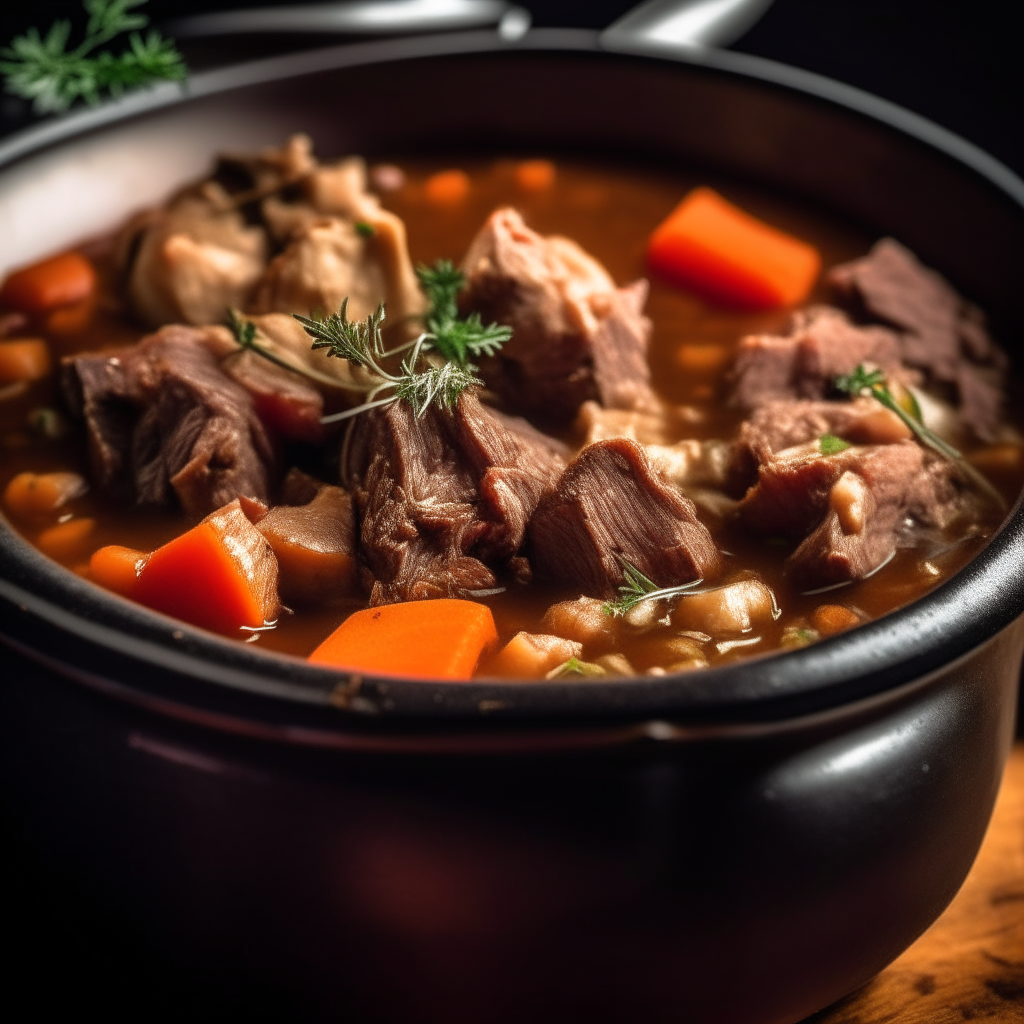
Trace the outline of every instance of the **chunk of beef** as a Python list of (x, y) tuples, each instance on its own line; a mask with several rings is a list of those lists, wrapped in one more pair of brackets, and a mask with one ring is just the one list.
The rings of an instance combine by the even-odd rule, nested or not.
[(911, 432), (896, 415), (871, 398), (864, 397), (853, 401), (781, 400), (770, 401), (758, 407), (742, 425), (733, 447), (724, 485), (732, 493), (742, 494), (756, 480), (758, 464), (771, 454), (818, 439), (829, 433), (855, 444), (887, 444), (911, 438)]
[(852, 447), (829, 457), (795, 448), (762, 461), (757, 482), (741, 503), (737, 512), (746, 526), (759, 534), (806, 538), (787, 561), (787, 571), (800, 585), (812, 588), (863, 578), (888, 561), (914, 525), (943, 528), (965, 510), (962, 481), (951, 462), (935, 457), (911, 440), (892, 444)]
[(369, 236), (357, 230), (354, 222), (336, 217), (320, 217), (296, 232), (287, 248), (271, 262), (256, 291), (252, 309), (258, 313), (285, 312), (306, 315), (320, 311), (335, 312), (345, 298), (349, 298), (348, 315), (352, 320), (363, 319), (385, 301), (390, 329), (406, 335), (409, 331), (408, 320), (425, 309), (425, 300), (419, 288), (408, 252), (404, 224), (398, 216), (383, 209), (373, 199), (363, 206), (358, 219), (373, 231)]
[(223, 361), (222, 370), (251, 396), (257, 416), (270, 431), (286, 439), (318, 444), (325, 440), (326, 432), (321, 420), (324, 409), (323, 396), (300, 375), (281, 368), (251, 351), (245, 351)]
[[(281, 595), (288, 604), (297, 606), (319, 604), (351, 594), (357, 586), (355, 515), (351, 494), (339, 487), (313, 482), (314, 493), (309, 500), (292, 505), (277, 505), (259, 519), (256, 525), (273, 550), (279, 566), (279, 587)], [(305, 497), (303, 485), (290, 473), (284, 489)]]
[(832, 393), (835, 377), (853, 372), (860, 363), (869, 363), (882, 369), (895, 380), (906, 381), (910, 379), (901, 364), (899, 339), (893, 331), (877, 326), (862, 327), (852, 324), (842, 311), (826, 306), (815, 306), (795, 312), (789, 335), (750, 335), (741, 340), (731, 376), (732, 388), (731, 403), (747, 411), (773, 400), (798, 398), (821, 399)]
[(623, 560), (634, 566), (660, 586), (670, 586), (716, 575), (720, 566), (720, 555), (709, 533), (697, 517), (693, 503), (679, 494), (654, 467), (638, 443), (622, 438), (596, 442), (584, 448), (564, 473), (556, 489), (543, 498), (529, 524), (529, 549), (535, 572), (541, 577), (577, 588), (584, 596), (613, 598), (624, 581)]
[(225, 191), (214, 182), (208, 182), (179, 194), (164, 210), (147, 211), (126, 224), (118, 241), (121, 270), (125, 280), (128, 300), (135, 313), (153, 328), (168, 323), (208, 324), (222, 322), (227, 307), (244, 307), (264, 269), (267, 257), (267, 241), (263, 228), (248, 224)]
[(352, 480), (360, 522), (360, 547), (371, 604), (435, 597), (458, 596), (495, 586), (494, 568), (507, 562), (521, 547), (526, 525), (543, 491), (552, 486), (565, 463), (547, 446), (509, 429), (471, 393), (463, 393), (452, 412), (430, 406), (419, 419), (408, 404), (400, 400), (356, 418), (343, 475)]
[(498, 355), (482, 362), (482, 376), (510, 410), (544, 420), (564, 422), (572, 418), (582, 402), (592, 398), (609, 407), (632, 408), (653, 404), (646, 354), (651, 325), (642, 312), (647, 293), (647, 283), (641, 280), (619, 290), (601, 265), (569, 239), (553, 236), (545, 238), (528, 228), (515, 210), (505, 207), (494, 212), (473, 241), (462, 264), (467, 280), (461, 303), (466, 310), (478, 311), (485, 322), (494, 321), (511, 326), (514, 334)]
[(999, 422), (1002, 397), (1001, 376), (1007, 365), (1005, 354), (995, 345), (986, 330), (983, 314), (960, 296), (944, 278), (922, 265), (908, 249), (889, 237), (877, 242), (867, 257), (832, 268), (827, 279), (839, 301), (861, 320), (888, 325), (898, 331), (902, 362), (925, 373), (927, 382), (949, 391), (958, 403), (963, 420), (981, 439), (992, 440)]
[(62, 384), (70, 408), (85, 420), (94, 479), (98, 486), (131, 495), (138, 504), (165, 503), (175, 495), (188, 515), (199, 518), (242, 495), (266, 500), (273, 450), (248, 393), (224, 374), (204, 344), (201, 333), (181, 326), (169, 326), (130, 348), (107, 354), (89, 354), (67, 358), (62, 365)]

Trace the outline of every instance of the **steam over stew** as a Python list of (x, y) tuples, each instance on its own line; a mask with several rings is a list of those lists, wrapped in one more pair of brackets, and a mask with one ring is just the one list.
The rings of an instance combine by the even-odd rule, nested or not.
[(114, 592), (196, 625), (335, 667), (447, 678), (580, 679), (687, 671), (818, 641), (914, 600), (967, 563), (997, 526), (1024, 479), (1022, 435), (1003, 417), (1006, 358), (987, 333), (983, 315), (895, 239), (879, 240), (730, 182), (716, 188), (651, 171), (534, 160), (369, 166), (357, 157), (321, 164), (303, 136), (275, 152), (219, 158), (211, 176), (133, 218), (114, 235), (9, 274), (0, 293), (0, 483), (7, 516), (43, 552)]

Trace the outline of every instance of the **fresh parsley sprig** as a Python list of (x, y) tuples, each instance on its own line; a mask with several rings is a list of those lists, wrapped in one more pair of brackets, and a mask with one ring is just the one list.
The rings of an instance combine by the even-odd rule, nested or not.
[[(155, 29), (143, 37), (138, 30), (148, 25), (149, 17), (135, 11), (147, 0), (83, 0), (83, 7), (89, 16), (83, 41), (75, 48), (67, 50), (71, 27), (68, 20), (55, 21), (44, 37), (35, 27), (11, 41), (10, 46), (0, 51), (0, 73), (6, 78), (6, 91), (32, 102), (36, 114), (60, 113), (81, 99), (94, 106), (105, 95), (120, 96), (124, 91), (160, 80), (182, 81), (187, 75), (187, 66), (171, 40), (165, 39)], [(118, 55), (106, 51), (93, 54), (97, 49), (125, 32), (130, 32), (127, 49)]]
[(952, 446), (923, 423), (919, 407), (915, 398), (913, 406), (914, 413), (908, 412), (895, 398), (887, 385), (885, 374), (880, 370), (869, 370), (861, 363), (851, 374), (837, 377), (834, 381), (835, 388), (853, 398), (868, 394), (898, 416), (924, 446), (958, 465), (965, 474), (1000, 508), (1005, 509), (1005, 500), (993, 485)]
[(602, 607), (603, 614), (615, 617), (622, 617), (643, 601), (666, 599), (681, 596), (704, 582), (702, 578), (677, 586), (666, 588), (660, 588), (644, 574), (621, 556), (617, 556), (622, 567), (625, 583), (618, 588), (620, 596), (617, 600), (605, 603)]
[(457, 296), (465, 281), (464, 274), (455, 268), (451, 261), (442, 259), (431, 266), (420, 265), (416, 270), (421, 289), (430, 302), (430, 308), (424, 317), (430, 349), (436, 351), (446, 360), (474, 370), (471, 359), (493, 356), (512, 336), (512, 328), (494, 323), (484, 326), (478, 313), (472, 313), (464, 318), (459, 316)]

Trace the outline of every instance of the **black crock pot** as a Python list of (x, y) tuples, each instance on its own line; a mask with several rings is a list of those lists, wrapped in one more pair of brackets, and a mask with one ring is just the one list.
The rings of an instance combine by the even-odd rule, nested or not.
[[(1019, 501), (999, 534), (968, 567), (916, 604), (810, 648), (695, 674), (620, 682), (455, 684), (350, 676), (228, 642), (121, 601), (44, 559), (0, 522), (0, 633), (4, 642), (4, 772), (20, 965), (51, 965), (53, 982), (30, 992), (37, 1007), (66, 997), (81, 1006), (134, 1008), (149, 1017), (212, 1009), (260, 1018), (481, 1021), (564, 1020), (791, 1024), (861, 985), (937, 918), (964, 879), (984, 834), (1011, 740), (1024, 637), (1024, 508)], [(904, 241), (986, 309), (1020, 367), (1019, 255), (1024, 249), (1024, 183), (967, 143), (879, 99), (758, 58), (712, 51), (669, 52), (587, 32), (544, 30), (510, 42), (486, 31), (339, 47), (196, 76), (183, 96), (171, 86), (38, 129), (0, 146), (0, 244), (25, 260), (104, 225), (202, 167), (214, 149), (251, 148), (306, 130), (324, 154), (433, 151), (609, 153), (747, 178)]]

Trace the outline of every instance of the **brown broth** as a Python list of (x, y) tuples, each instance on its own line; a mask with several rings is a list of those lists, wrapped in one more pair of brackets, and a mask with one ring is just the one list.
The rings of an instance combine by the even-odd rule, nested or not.
[[(864, 253), (875, 239), (841, 221), (745, 184), (643, 168), (560, 161), (553, 186), (544, 192), (522, 192), (516, 185), (513, 160), (462, 160), (456, 164), (416, 159), (399, 161), (407, 176), (403, 188), (386, 196), (385, 204), (405, 219), (413, 262), (460, 258), (488, 214), (499, 205), (515, 205), (535, 230), (569, 236), (603, 263), (619, 284), (646, 276), (644, 259), (647, 237), (691, 187), (708, 183), (749, 212), (818, 246), (826, 267)], [(757, 641), (720, 652), (707, 644), (713, 665), (779, 649), (786, 627), (804, 627), (820, 603), (839, 603), (866, 619), (875, 618), (922, 596), (974, 557), (998, 524), (994, 520), (971, 530), (966, 538), (951, 536), (927, 549), (904, 549), (870, 578), (828, 593), (800, 595), (783, 576), (782, 563), (794, 546), (745, 536), (730, 523), (707, 522), (719, 545), (726, 551), (726, 578), (751, 570), (772, 587), (782, 613), (778, 620), (742, 639)], [(782, 329), (790, 312), (743, 313), (710, 306), (682, 290), (653, 279), (646, 311), (654, 323), (650, 360), (656, 387), (664, 399), (691, 407), (693, 415), (685, 437), (730, 438), (740, 418), (721, 401), (724, 374), (739, 339), (749, 332)], [(88, 476), (83, 444), (75, 434), (60, 441), (42, 441), (25, 428), (31, 409), (60, 405), (52, 379), (32, 385), (25, 395), (0, 402), (0, 490), (20, 471), (74, 470)], [(86, 575), (89, 554), (105, 544), (119, 544), (150, 551), (182, 531), (187, 525), (180, 513), (166, 510), (125, 510), (100, 494), (90, 493), (70, 504), (67, 515), (94, 517), (96, 528), (63, 563)], [(109, 266), (109, 245), (99, 241), (89, 248), (105, 280), (101, 300), (89, 326), (77, 333), (59, 336), (36, 323), (30, 333), (49, 338), (55, 359), (73, 352), (124, 345), (144, 334), (118, 307)], [(354, 601), (283, 616), (277, 628), (259, 636), (259, 646), (304, 657), (359, 605)], [(502, 643), (520, 630), (540, 632), (540, 619), (553, 601), (579, 596), (545, 587), (511, 588), (489, 599)], [(449, 207), (429, 203), (423, 185), (430, 174), (454, 165), (468, 172), (473, 186), (464, 201)], [(677, 357), (683, 343), (720, 347), (719, 367), (695, 374), (683, 369)], [(1011, 503), (1024, 482), (1024, 466), (992, 476)], [(651, 660), (643, 651), (650, 638), (633, 638), (616, 647), (642, 671)], [(30, 542), (38, 540), (39, 528), (16, 524)], [(820, 286), (811, 301), (826, 299)], [(602, 652), (583, 650), (584, 659)]]

